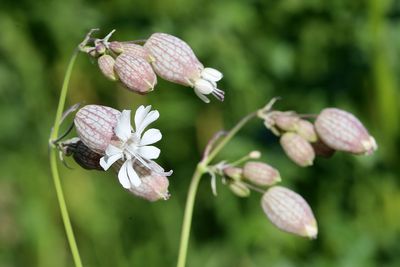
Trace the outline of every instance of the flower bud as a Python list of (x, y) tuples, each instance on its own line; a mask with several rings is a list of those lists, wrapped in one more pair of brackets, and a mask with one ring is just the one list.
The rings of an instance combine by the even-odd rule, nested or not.
[(250, 194), (250, 189), (243, 183), (239, 181), (235, 181), (231, 183), (229, 183), (229, 187), (230, 189), (236, 196), (241, 197), (248, 197)]
[(318, 139), (316, 142), (312, 143), (311, 144), (315, 152), (316, 156), (322, 156), (320, 157), (330, 158), (335, 152), (335, 150), (327, 146), (322, 140)]
[(300, 119), (297, 115), (292, 112), (282, 112), (276, 111), (271, 114), (271, 116), (273, 120), (275, 125), (280, 129), (284, 131), (294, 131), (296, 130), (296, 126)]
[(114, 131), (113, 130), (117, 123), (119, 117), (121, 113), (119, 111), (109, 107), (97, 105), (87, 105), (80, 109), (75, 115), (74, 122), (78, 135), (83, 143), (91, 150), (95, 152), (103, 155), (105, 150), (110, 143), (114, 135)]
[(330, 147), (336, 150), (344, 151), (355, 154), (371, 154), (378, 148), (375, 140), (368, 132), (361, 122), (351, 113), (335, 108), (326, 108), (319, 114), (315, 122), (316, 131), (323, 142)]
[(100, 55), (104, 54), (106, 52), (106, 48), (104, 44), (100, 43), (96, 45), (95, 48), (97, 54)]
[(204, 68), (188, 44), (182, 40), (174, 36), (163, 33), (154, 33), (145, 43), (144, 48), (148, 51), (152, 58), (151, 62), (154, 69), (157, 74), (164, 79), (172, 82), (187, 86), (193, 87), (197, 96), (207, 103), (210, 100), (205, 96), (211, 94), (222, 102), (224, 98), (224, 91), (217, 88), (217, 82), (223, 77), (222, 73), (215, 69), (211, 68)]
[(119, 54), (123, 52), (124, 51), (122, 43), (117, 41), (113, 41), (111, 42), (110, 42), (108, 46), (111, 50), (112, 51), (115, 53)]
[(243, 170), (241, 168), (229, 166), (223, 169), (224, 176), (225, 175), (233, 179), (234, 180), (240, 180), (242, 176)]
[(156, 76), (150, 64), (145, 60), (143, 58), (135, 57), (129, 54), (122, 53), (116, 58), (115, 62), (114, 69), (124, 86), (130, 90), (142, 94), (146, 93), (153, 90), (157, 82)]
[(295, 132), (301, 136), (305, 139), (310, 142), (316, 142), (318, 138), (314, 128), (314, 125), (310, 122), (306, 120), (300, 119), (295, 125)]
[[(132, 165), (135, 171), (141, 180), (141, 184), (138, 186), (129, 187), (129, 191), (136, 196), (153, 202), (161, 199), (166, 200), (170, 197), (168, 190), (169, 185), (169, 181), (167, 177), (158, 173), (164, 172), (164, 169), (156, 163), (154, 162), (149, 163), (151, 168), (151, 170), (138, 161), (133, 161)], [(118, 174), (118, 172), (124, 161), (120, 160), (114, 165), (114, 169)]]
[(280, 143), (288, 157), (298, 165), (304, 167), (312, 165), (315, 157), (315, 153), (310, 143), (298, 134), (289, 132), (282, 135), (280, 139)]
[(269, 186), (281, 181), (281, 179), (279, 171), (271, 166), (262, 162), (247, 162), (244, 166), (243, 170), (243, 174), (244, 178), (257, 185), (262, 186)]
[(123, 53), (128, 54), (135, 57), (139, 57), (144, 59), (149, 62), (151, 59), (151, 57), (148, 51), (142, 46), (137, 44), (131, 43), (122, 43), (121, 42), (122, 46)]
[(114, 67), (115, 61), (113, 57), (109, 55), (103, 55), (98, 58), (98, 65), (102, 73), (109, 79), (113, 81), (118, 80), (114, 71)]
[(318, 230), (316, 221), (312, 211), (308, 204), (300, 195), (289, 189), (279, 186), (274, 186), (267, 191), (263, 196), (261, 201), (261, 205), (265, 213), (271, 222), (278, 228), (284, 231), (301, 236), (312, 238), (316, 238)]
[(61, 145), (65, 146), (66, 150), (66, 155), (72, 155), (72, 156), (78, 165), (79, 165), (85, 169), (90, 170), (97, 170), (104, 171), (102, 167), (101, 167), (99, 163), (102, 156), (102, 155), (95, 152), (89, 149), (83, 142), (78, 139), (77, 138), (76, 142), (68, 143), (64, 143)]
[(261, 156), (261, 152), (256, 150), (252, 151), (249, 153), (249, 158), (254, 159), (259, 159)]

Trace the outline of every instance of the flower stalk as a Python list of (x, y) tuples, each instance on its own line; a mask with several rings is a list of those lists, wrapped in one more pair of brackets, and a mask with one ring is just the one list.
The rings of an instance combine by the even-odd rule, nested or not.
[(73, 67), (77, 57), (79, 51), (80, 50), (76, 49), (73, 54), (70, 60), (64, 79), (62, 87), (54, 123), (51, 133), (49, 141), (49, 148), (50, 166), (55, 188), (56, 193), (65, 230), (75, 265), (75, 267), (82, 267), (82, 263), (69, 216), (68, 211), (63, 192), (58, 169), (57, 162), (57, 153), (56, 149), (54, 145), (54, 140), (57, 140), (63, 111), (64, 109), (69, 83)]
[(198, 164), (192, 178), (188, 191), (183, 221), (181, 233), (181, 237), (178, 258), (177, 267), (184, 267), (186, 264), (187, 253), (192, 219), (196, 193), (198, 188), (199, 183), (203, 174), (207, 173), (208, 165), (229, 142), (238, 132), (247, 123), (253, 118), (257, 116), (257, 111), (249, 114), (240, 120), (221, 140), (209, 154), (205, 153), (205, 157)]

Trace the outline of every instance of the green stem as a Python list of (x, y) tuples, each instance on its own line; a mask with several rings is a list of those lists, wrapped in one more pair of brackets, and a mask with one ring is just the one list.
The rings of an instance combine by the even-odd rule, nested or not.
[(185, 267), (186, 263), (187, 254), (193, 211), (194, 204), (195, 202), (195, 198), (200, 180), (202, 176), (207, 170), (207, 166), (224, 147), (236, 134), (249, 120), (256, 116), (256, 113), (251, 113), (238, 122), (219, 143), (210, 154), (205, 157), (197, 166), (196, 170), (193, 175), (188, 192), (184, 214), (178, 258), (177, 267)]
[(63, 192), (57, 165), (57, 152), (53, 144), (53, 140), (56, 140), (58, 136), (60, 126), (60, 122), (64, 108), (65, 103), (70, 79), (73, 67), (79, 51), (80, 50), (76, 49), (73, 54), (70, 60), (64, 79), (62, 87), (55, 119), (49, 142), (50, 146), (50, 166), (60, 210), (67, 237), (70, 247), (74, 262), (76, 267), (82, 267), (82, 263), (70, 220)]
[(198, 187), (201, 177), (204, 173), (204, 169), (201, 168), (199, 163), (196, 169), (195, 173), (193, 175), (190, 185), (187, 197), (182, 227), (180, 244), (178, 260), (177, 267), (185, 267), (186, 261), (190, 231), (192, 219), (194, 203)]

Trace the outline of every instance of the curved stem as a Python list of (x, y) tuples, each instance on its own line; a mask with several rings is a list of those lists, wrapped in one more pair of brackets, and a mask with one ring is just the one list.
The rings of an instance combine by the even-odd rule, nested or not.
[(236, 134), (245, 124), (257, 115), (257, 114), (258, 113), (254, 112), (249, 114), (240, 120), (228, 133), (221, 141), (212, 151), (206, 159), (204, 159), (204, 164), (206, 165), (212, 161), (216, 156), (225, 146)]
[(207, 166), (223, 148), (236, 134), (246, 123), (256, 116), (256, 112), (253, 112), (242, 119), (234, 126), (220, 142), (212, 151), (211, 153), (204, 158), (202, 160), (197, 166), (196, 170), (193, 175), (190, 185), (187, 197), (182, 227), (177, 267), (185, 267), (191, 226), (194, 205), (195, 201), (195, 197), (197, 192), (198, 186), (202, 176), (207, 170)]
[(63, 192), (57, 165), (57, 155), (56, 150), (53, 144), (53, 140), (56, 140), (58, 136), (60, 126), (60, 122), (62, 115), (65, 103), (70, 79), (73, 67), (78, 54), (79, 49), (76, 49), (73, 54), (70, 60), (64, 79), (62, 87), (55, 119), (53, 128), (51, 133), (49, 142), (50, 148), (50, 166), (60, 210), (67, 237), (73, 258), (76, 267), (82, 267), (82, 262), (79, 253), (69, 216)]

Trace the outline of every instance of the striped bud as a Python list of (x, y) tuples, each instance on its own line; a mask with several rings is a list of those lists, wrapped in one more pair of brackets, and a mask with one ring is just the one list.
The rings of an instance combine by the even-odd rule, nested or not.
[(318, 139), (316, 142), (312, 143), (311, 144), (315, 152), (316, 156), (320, 156), (323, 157), (328, 158), (332, 157), (335, 152), (335, 150), (326, 145), (322, 140)]
[(312, 165), (315, 157), (315, 153), (310, 143), (298, 134), (289, 132), (282, 135), (280, 139), (280, 143), (285, 152), (288, 157), (298, 165), (304, 167)]
[(233, 179), (234, 180), (240, 180), (242, 176), (243, 170), (241, 168), (229, 166), (223, 169), (223, 171), (224, 175), (228, 176), (228, 177)]
[(305, 200), (297, 193), (284, 187), (278, 186), (274, 186), (267, 191), (263, 196), (261, 202), (262, 209), (272, 223), (278, 228), (284, 231), (309, 238), (316, 238), (318, 232), (316, 220), (311, 209)]
[(371, 136), (363, 125), (353, 114), (336, 108), (326, 108), (319, 114), (315, 122), (315, 127), (319, 136), (326, 145), (336, 150), (344, 151), (355, 154), (371, 154), (378, 148), (375, 139)]
[(243, 174), (244, 178), (257, 185), (262, 186), (269, 186), (281, 181), (281, 179), (279, 171), (271, 166), (262, 162), (247, 162), (244, 166), (243, 170)]
[(151, 61), (151, 57), (148, 51), (142, 46), (137, 44), (131, 43), (121, 43), (122, 45), (122, 49), (123, 53), (128, 54), (135, 57), (139, 57), (144, 59), (147, 61)]
[(115, 61), (113, 57), (109, 55), (103, 55), (98, 58), (98, 65), (102, 73), (109, 79), (113, 81), (118, 80), (114, 71), (114, 67)]
[(87, 105), (80, 109), (75, 115), (74, 122), (78, 135), (83, 143), (91, 150), (95, 152), (103, 155), (105, 150), (110, 143), (114, 135), (114, 131), (113, 130), (117, 123), (119, 117), (121, 113), (119, 111), (109, 107), (97, 105)]
[[(151, 169), (148, 168), (138, 161), (134, 161), (132, 164), (135, 171), (141, 180), (141, 184), (138, 186), (134, 186), (129, 189), (130, 192), (136, 196), (153, 202), (161, 199), (166, 200), (168, 199), (170, 195), (168, 191), (169, 181), (167, 177), (159, 174), (156, 172), (162, 172), (165, 170), (160, 166), (154, 162), (147, 163), (150, 165)], [(123, 161), (119, 161), (114, 165), (114, 169), (117, 174), (119, 170), (123, 163)]]
[(122, 53), (116, 58), (115, 62), (114, 69), (119, 78), (125, 87), (132, 91), (142, 94), (146, 93), (153, 90), (157, 82), (156, 76), (150, 64), (145, 59), (133, 56), (129, 54)]
[(152, 66), (157, 74), (164, 79), (169, 81), (187, 86), (193, 86), (194, 81), (200, 77), (200, 73), (203, 67), (188, 44), (182, 40), (174, 36), (163, 33), (154, 33), (146, 42), (144, 46), (154, 59), (152, 62)]
[(114, 41), (110, 42), (108, 46), (111, 51), (118, 54), (122, 53), (124, 51), (123, 48), (122, 43), (117, 41)]
[(229, 187), (230, 189), (236, 196), (241, 197), (248, 197), (250, 194), (250, 189), (243, 183), (239, 181), (235, 181), (231, 183), (229, 183)]
[(79, 137), (75, 142), (69, 143), (63, 143), (62, 145), (65, 147), (66, 151), (66, 155), (72, 155), (76, 163), (85, 169), (90, 170), (97, 170), (104, 171), (102, 167), (101, 167), (99, 163), (102, 156), (102, 155), (95, 152), (91, 150), (81, 141), (80, 142)]
[(295, 125), (295, 132), (301, 136), (305, 139), (310, 142), (316, 142), (318, 138), (316, 132), (312, 123), (306, 120), (300, 119)]
[(296, 126), (300, 119), (297, 115), (292, 112), (281, 112), (277, 111), (272, 113), (271, 116), (273, 120), (275, 125), (280, 129), (284, 131), (294, 131), (296, 130)]

